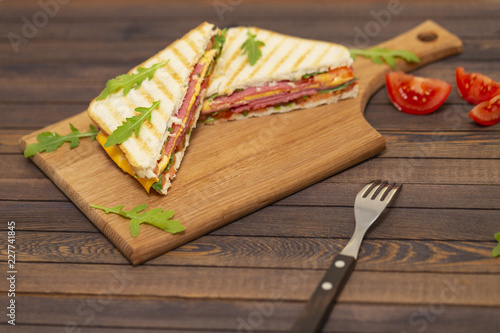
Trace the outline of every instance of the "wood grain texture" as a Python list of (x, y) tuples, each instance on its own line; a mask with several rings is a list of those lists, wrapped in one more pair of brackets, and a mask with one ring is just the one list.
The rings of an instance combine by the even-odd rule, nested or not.
[[(346, 238), (341, 239), (266, 237), (204, 236), (145, 264), (150, 265), (258, 268), (290, 268), (315, 267), (325, 270), (331, 262), (334, 254), (339, 253), (347, 242)], [(374, 235), (365, 240), (361, 249), (360, 259), (356, 265), (356, 271), (432, 272), (479, 273), (500, 273), (500, 268), (489, 255), (494, 245), (494, 241), (481, 243), (463, 241), (453, 242), (440, 241), (380, 240)], [(21, 262), (28, 262), (114, 264), (127, 264), (126, 260), (102, 235), (94, 233), (83, 233), (23, 232), (18, 235), (18, 245), (17, 252)], [(5, 256), (7, 251), (1, 251)]]
[[(18, 270), (37, 271), (37, 274), (31, 274), (18, 281), (17, 287), (25, 293), (68, 294), (90, 294), (94, 295), (105, 294), (107, 288), (115, 287), (112, 294), (119, 296), (150, 297), (173, 297), (219, 299), (271, 300), (307, 301), (313, 291), (324, 274), (324, 270), (312, 269), (317, 267), (316, 262), (305, 263), (300, 269), (275, 269), (224, 267), (205, 267), (171, 266), (166, 269), (160, 266), (146, 265), (134, 267), (130, 265), (109, 265), (38, 263), (19, 263)], [(482, 274), (452, 273), (399, 272), (397, 275), (390, 271), (361, 271), (355, 270), (351, 276), (339, 298), (339, 302), (422, 304), (432, 303), (436, 297), (450, 283), (461, 290), (455, 299), (443, 299), (444, 304), (488, 306), (500, 306), (500, 299), (491, 297), (500, 293), (500, 286), (497, 282), (498, 274)], [(6, 290), (7, 281), (0, 283), (1, 290)], [(117, 279), (122, 288), (116, 287)], [(372, 286), (368, 293), (366, 285)], [(489, 288), (479, 288), (485, 284)]]
[[(100, 305), (96, 296), (89, 295), (58, 297), (49, 297), (41, 295), (20, 295), (19, 299), (22, 306), (20, 310), (31, 315), (19, 319), (19, 328), (26, 332), (63, 332), (73, 324), (84, 332), (95, 332), (114, 333), (121, 329), (125, 332), (155, 332), (170, 329), (177, 332), (187, 330), (206, 332), (212, 331), (221, 332), (235, 332), (239, 328), (244, 331), (245, 323), (251, 322), (250, 328), (255, 332), (280, 332), (289, 330), (295, 317), (303, 306), (300, 302), (288, 302), (283, 300), (275, 302), (153, 298), (144, 297), (132, 298), (124, 298), (114, 295), (109, 299), (103, 299), (106, 304), (93, 311), (90, 305)], [(419, 314), (419, 309), (430, 311), (431, 306), (440, 307), (440, 294), (436, 294), (433, 302), (429, 304), (417, 305), (339, 303), (332, 314), (325, 328), (325, 332), (396, 332), (415, 329), (415, 325), (410, 325), (409, 318), (412, 314), (415, 320), (423, 320), (425, 314)], [(458, 333), (468, 333), (473, 331), (493, 332), (500, 323), (498, 316), (499, 307), (481, 307), (446, 305), (443, 311), (437, 316), (433, 314), (434, 322), (428, 322), (426, 331), (439, 333), (450, 329)], [(78, 307), (87, 311), (83, 316), (75, 311)], [(37, 331), (30, 328), (27, 323), (41, 329)], [(149, 320), (136, 320), (139, 316)], [(44, 330), (44, 327), (54, 328), (50, 331)], [(266, 310), (266, 315), (258, 316)], [(91, 302), (89, 306), (85, 307), (86, 302)], [(52, 316), (56, 310), (58, 315)]]

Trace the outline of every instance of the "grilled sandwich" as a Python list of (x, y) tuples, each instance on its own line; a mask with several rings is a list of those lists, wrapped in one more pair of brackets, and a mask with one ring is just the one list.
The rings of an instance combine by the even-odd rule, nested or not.
[[(95, 98), (90, 105), (87, 113), (100, 129), (97, 139), (111, 158), (121, 169), (137, 179), (148, 192), (153, 188), (162, 194), (166, 193), (180, 165), (189, 142), (191, 131), (196, 125), (214, 62), (220, 54), (223, 37), (220, 30), (215, 29), (213, 25), (205, 22), (168, 46), (157, 54), (131, 70), (128, 74), (136, 74), (142, 70), (155, 68), (154, 72), (132, 89), (115, 91), (104, 98)], [(110, 146), (106, 145), (110, 135), (128, 119), (138, 115), (137, 107), (158, 106), (150, 113), (150, 119), (144, 121), (139, 129), (122, 143)]]
[[(201, 110), (200, 121), (214, 123), (285, 112), (336, 102), (342, 99), (352, 98), (357, 95), (358, 89), (351, 65), (353, 61), (347, 49), (341, 45), (289, 36), (253, 27), (237, 27), (228, 29), (223, 51), (211, 76), (206, 99)], [(254, 35), (256, 40), (260, 42), (261, 57), (252, 65), (246, 55), (241, 50), (249, 35)]]

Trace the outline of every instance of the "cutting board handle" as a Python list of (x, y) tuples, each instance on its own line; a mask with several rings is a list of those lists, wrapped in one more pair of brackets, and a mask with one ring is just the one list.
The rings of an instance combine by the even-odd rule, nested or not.
[[(402, 49), (414, 52), (421, 60), (419, 63), (408, 63), (401, 59), (397, 60), (397, 70), (406, 72), (443, 58), (462, 52), (463, 46), (462, 42), (458, 37), (431, 20), (427, 20), (416, 27), (398, 36), (375, 46), (390, 49)], [(367, 102), (371, 95), (384, 84), (384, 78), (386, 73), (393, 69), (387, 64), (375, 64), (369, 59), (357, 56), (353, 66), (355, 73), (363, 73), (363, 76), (359, 78), (360, 86), (361, 110), (364, 110)]]

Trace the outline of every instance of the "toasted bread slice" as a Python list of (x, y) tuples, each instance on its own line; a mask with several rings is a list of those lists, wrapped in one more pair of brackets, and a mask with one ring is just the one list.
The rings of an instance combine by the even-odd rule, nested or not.
[(128, 72), (135, 73), (138, 67), (147, 68), (169, 59), (167, 64), (157, 69), (152, 78), (144, 80), (138, 89), (133, 89), (126, 95), (120, 90), (101, 100), (94, 99), (90, 104), (88, 114), (104, 133), (108, 136), (129, 117), (134, 116), (136, 107), (150, 107), (154, 101), (160, 101), (159, 107), (152, 112), (151, 122), (146, 121), (142, 124), (139, 136), (132, 135), (118, 147), (124, 154), (134, 173), (138, 177), (146, 179), (158, 179), (157, 165), (162, 156), (162, 149), (169, 133), (168, 128), (183, 120), (173, 117), (182, 104), (185, 97), (193, 68), (204, 54), (215, 33), (214, 25), (205, 22), (168, 46), (157, 54)]
[[(341, 45), (327, 42), (305, 39), (286, 35), (254, 27), (237, 27), (228, 29), (223, 51), (213, 72), (207, 92), (207, 97), (214, 94), (223, 95), (229, 95), (237, 89), (243, 89), (277, 81), (288, 80), (292, 81), (300, 79), (305, 74), (328, 71), (329, 69), (341, 67), (350, 67), (353, 61), (347, 48)], [(256, 35), (256, 39), (265, 43), (261, 50), (262, 56), (252, 67), (249, 63), (247, 56), (242, 54), (241, 46), (246, 40), (248, 31)]]

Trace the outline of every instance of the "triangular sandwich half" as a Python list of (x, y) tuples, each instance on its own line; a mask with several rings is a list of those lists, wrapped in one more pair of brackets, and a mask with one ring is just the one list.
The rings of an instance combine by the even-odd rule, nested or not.
[[(220, 52), (223, 41), (220, 30), (214, 28), (213, 24), (203, 23), (157, 54), (131, 70), (126, 74), (109, 81), (103, 93), (91, 102), (88, 111), (89, 116), (101, 128), (97, 138), (107, 153), (120, 168), (136, 178), (149, 193), (151, 186), (160, 193), (166, 194), (172, 180), (175, 176), (189, 142), (191, 131), (196, 125), (210, 74), (213, 69), (213, 64)], [(121, 143), (112, 145), (113, 139), (121, 137), (123, 129), (146, 114), (142, 123), (138, 122), (131, 135)]]
[[(237, 27), (228, 29), (224, 49), (211, 77), (206, 99), (201, 110), (200, 120), (210, 124), (228, 120), (243, 119), (254, 116), (263, 116), (275, 113), (314, 107), (318, 105), (336, 102), (343, 99), (356, 97), (358, 89), (351, 65), (353, 61), (347, 48), (337, 44), (294, 37), (252, 27)], [(247, 55), (243, 54), (244, 44), (249, 38), (253, 38), (254, 46), (260, 50), (261, 55), (252, 66)]]

